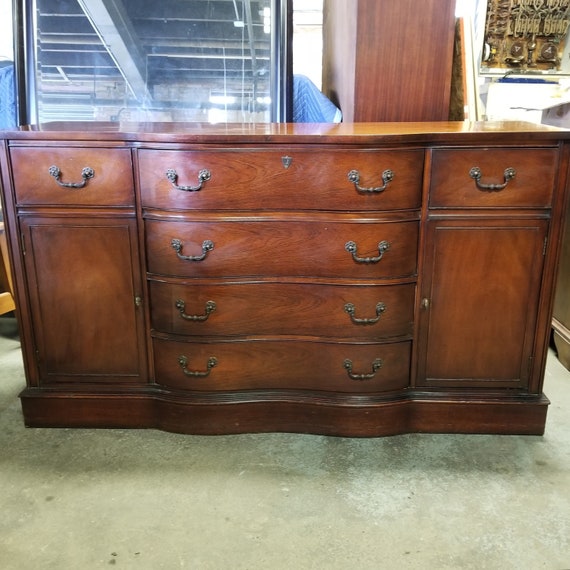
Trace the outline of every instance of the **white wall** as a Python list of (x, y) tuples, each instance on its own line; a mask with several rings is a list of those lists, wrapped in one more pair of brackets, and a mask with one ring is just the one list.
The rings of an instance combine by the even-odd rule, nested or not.
[(0, 14), (4, 15), (0, 19), (0, 60), (13, 59), (13, 21), (12, 17), (5, 17), (9, 14), (12, 15), (12, 0), (0, 0)]
[(293, 73), (304, 75), (310, 78), (320, 90), (322, 81), (322, 18), (323, 0), (294, 0), (293, 5)]

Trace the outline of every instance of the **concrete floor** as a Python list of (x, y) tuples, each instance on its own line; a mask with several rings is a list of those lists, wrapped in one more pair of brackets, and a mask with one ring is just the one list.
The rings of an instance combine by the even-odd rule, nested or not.
[(552, 402), (545, 437), (412, 435), (375, 439), (352, 439), (286, 434), (199, 437), (162, 433), (158, 431), (24, 429), (17, 395), (25, 383), (14, 320), (1, 318), (0, 323), (0, 570), (79, 570), (105, 568), (228, 570), (465, 569), (570, 570), (570, 375), (551, 353), (544, 388)]

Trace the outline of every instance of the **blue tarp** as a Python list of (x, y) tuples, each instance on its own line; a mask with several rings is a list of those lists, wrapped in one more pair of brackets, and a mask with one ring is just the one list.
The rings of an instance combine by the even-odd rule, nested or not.
[(0, 62), (0, 128), (11, 128), (17, 126), (16, 113), (16, 96), (14, 74), (14, 66), (12, 62)]
[(298, 123), (337, 123), (341, 121), (342, 115), (340, 111), (316, 86), (310, 79), (302, 75), (294, 75), (293, 82), (293, 122)]

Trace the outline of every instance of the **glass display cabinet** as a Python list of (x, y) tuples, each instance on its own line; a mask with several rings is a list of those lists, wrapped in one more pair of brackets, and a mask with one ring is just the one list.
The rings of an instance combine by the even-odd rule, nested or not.
[(17, 66), (19, 93), (27, 94), (21, 104), (19, 122), (23, 124), (60, 120), (130, 121), (251, 122), (286, 121), (290, 113), (291, 99), (291, 42), (292, 0), (109, 0), (15, 0), (16, 26), (18, 33)]

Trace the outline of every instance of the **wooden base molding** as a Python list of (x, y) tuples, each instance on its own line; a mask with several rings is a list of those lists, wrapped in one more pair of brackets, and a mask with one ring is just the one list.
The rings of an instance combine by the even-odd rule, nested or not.
[(312, 401), (305, 395), (299, 402), (292, 398), (279, 401), (260, 397), (250, 400), (227, 396), (223, 404), (219, 396), (215, 399), (195, 401), (179, 395), (153, 394), (48, 394), (26, 389), (21, 395), (25, 420), (27, 427), (155, 428), (171, 432), (201, 435), (212, 435), (265, 432), (309, 433), (334, 436), (361, 437), (385, 436), (409, 433), (505, 434), (540, 435), (544, 433), (548, 402), (545, 397), (513, 399), (507, 402), (494, 399), (467, 399), (458, 396), (442, 400), (413, 397), (383, 402), (351, 404)]

